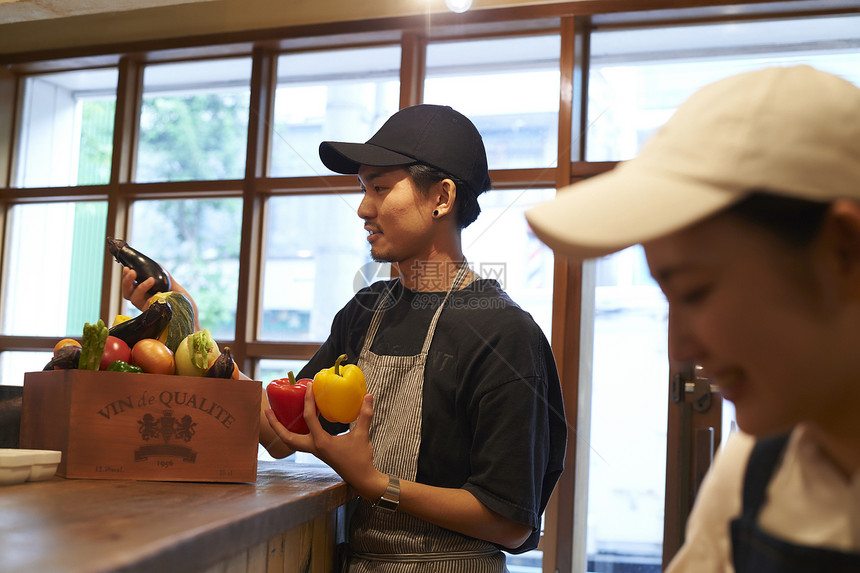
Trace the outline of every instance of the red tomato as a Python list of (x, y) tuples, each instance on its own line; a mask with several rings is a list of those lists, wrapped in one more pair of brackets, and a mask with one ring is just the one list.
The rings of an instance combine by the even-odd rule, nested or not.
[(173, 375), (175, 370), (174, 358), (173, 353), (165, 344), (157, 340), (149, 338), (145, 338), (136, 343), (131, 350), (131, 363), (140, 367), (143, 371), (147, 373), (167, 375)]
[(304, 401), (308, 383), (313, 381), (309, 379), (301, 379), (296, 382), (290, 371), (290, 377), (272, 381), (266, 388), (267, 395), (270, 405), (278, 420), (282, 424), (291, 432), (301, 434), (309, 434), (309, 429), (303, 417)]
[(102, 355), (99, 368), (101, 370), (106, 370), (110, 364), (117, 360), (121, 360), (128, 363), (131, 358), (131, 349), (124, 341), (114, 336), (108, 335), (103, 353)]

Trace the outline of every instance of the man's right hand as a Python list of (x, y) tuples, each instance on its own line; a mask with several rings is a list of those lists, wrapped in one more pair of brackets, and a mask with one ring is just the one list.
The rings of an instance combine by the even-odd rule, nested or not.
[[(142, 311), (146, 309), (148, 301), (151, 297), (148, 293), (155, 283), (155, 279), (151, 277), (139, 284), (136, 283), (136, 271), (123, 266), (122, 273), (121, 289), (123, 298), (130, 301), (135, 307)], [(167, 273), (171, 281), (171, 290), (177, 292), (184, 294), (190, 299), (194, 312), (194, 327), (195, 331), (202, 330), (199, 320), (199, 314), (197, 306), (193, 298), (184, 287), (177, 283), (171, 274)]]
[(122, 297), (130, 301), (135, 307), (142, 311), (146, 309), (146, 304), (150, 297), (148, 293), (155, 283), (155, 278), (151, 277), (139, 284), (136, 283), (136, 271), (132, 270), (127, 267), (123, 267), (122, 272)]

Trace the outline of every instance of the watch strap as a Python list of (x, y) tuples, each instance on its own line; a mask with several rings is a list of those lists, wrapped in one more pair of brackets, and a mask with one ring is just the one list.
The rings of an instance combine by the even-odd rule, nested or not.
[(380, 498), (373, 506), (383, 511), (391, 513), (395, 512), (398, 508), (400, 500), (400, 483), (399, 478), (389, 475), (389, 480), (387, 488)]

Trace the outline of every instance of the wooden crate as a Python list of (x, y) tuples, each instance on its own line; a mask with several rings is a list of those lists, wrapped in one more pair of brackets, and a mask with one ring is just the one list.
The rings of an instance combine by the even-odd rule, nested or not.
[(19, 445), (23, 448), (60, 450), (64, 453), (57, 474), (69, 478), (220, 482), (256, 482), (261, 382), (255, 381), (78, 370), (62, 370), (25, 373)]

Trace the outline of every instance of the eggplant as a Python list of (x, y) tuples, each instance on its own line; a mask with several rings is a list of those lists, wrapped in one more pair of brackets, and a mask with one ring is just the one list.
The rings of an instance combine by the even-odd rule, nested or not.
[(204, 374), (205, 377), (216, 378), (231, 378), (234, 370), (234, 361), (229, 347), (225, 347), (213, 363)]
[(73, 345), (64, 346), (57, 350), (52, 358), (42, 370), (78, 369), (79, 358), (81, 353), (81, 347)]
[(145, 338), (157, 339), (167, 326), (172, 317), (172, 308), (167, 301), (156, 301), (138, 316), (115, 325), (109, 329), (109, 335), (114, 336), (122, 340), (131, 348), (139, 341)]
[(129, 246), (127, 242), (121, 239), (114, 239), (108, 236), (106, 240), (108, 249), (117, 262), (135, 271), (137, 283), (141, 283), (151, 277), (155, 278), (156, 282), (148, 292), (149, 296), (162, 292), (167, 292), (171, 290), (171, 282), (169, 276), (162, 266), (150, 258)]

